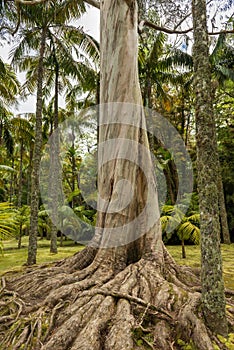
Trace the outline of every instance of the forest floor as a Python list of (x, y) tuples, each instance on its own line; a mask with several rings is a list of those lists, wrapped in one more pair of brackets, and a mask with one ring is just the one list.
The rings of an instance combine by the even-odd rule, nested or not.
[[(16, 271), (21, 269), (26, 260), (27, 254), (28, 237), (22, 237), (22, 248), (17, 250), (17, 240), (15, 239), (4, 242), (4, 248), (3, 255), (0, 255), (0, 275), (1, 275), (10, 270)], [(52, 263), (65, 258), (71, 256), (84, 247), (76, 244), (73, 241), (69, 240), (64, 241), (61, 248), (58, 241), (58, 254), (51, 254), (49, 251), (50, 241), (46, 239), (38, 239), (38, 250), (37, 261), (38, 265), (43, 264)], [(176, 245), (174, 246), (167, 246), (167, 249), (179, 265), (185, 265), (197, 268), (200, 268), (200, 247), (195, 245), (190, 245), (186, 246), (186, 252), (187, 256), (185, 260), (181, 258), (181, 247)], [(221, 244), (222, 251), (225, 287), (234, 290), (234, 273), (233, 268), (234, 244), (228, 245)]]
[[(229, 349), (234, 350), (233, 292), (226, 290), (227, 314), (229, 325), (227, 338), (214, 334), (206, 324), (201, 313), (199, 272), (200, 262), (200, 246), (186, 246), (187, 259), (181, 259), (181, 246), (168, 246), (163, 250), (164, 270), (161, 270), (154, 255), (131, 264), (116, 272), (109, 268), (109, 261), (99, 260), (95, 257), (92, 263), (87, 264), (87, 256), (93, 259), (93, 251), (66, 240), (63, 247), (58, 247), (58, 254), (49, 254), (49, 240), (38, 240), (38, 266), (24, 267), (27, 255), (27, 240), (24, 236), (22, 243), (22, 249), (18, 250), (16, 240), (4, 242), (4, 254), (0, 258), (0, 274), (2, 283), (0, 304), (4, 306), (0, 319), (0, 349), (19, 350), (23, 348), (38, 350), (59, 350), (70, 349), (77, 350), (118, 349), (134, 350), (152, 349), (177, 350), (193, 349), (200, 350)], [(225, 285), (227, 289), (234, 289), (234, 276), (232, 262), (234, 250), (234, 245), (222, 245)], [(189, 265), (195, 269), (179, 265)], [(82, 249), (79, 254), (73, 254)], [(171, 254), (178, 264), (172, 259)]]

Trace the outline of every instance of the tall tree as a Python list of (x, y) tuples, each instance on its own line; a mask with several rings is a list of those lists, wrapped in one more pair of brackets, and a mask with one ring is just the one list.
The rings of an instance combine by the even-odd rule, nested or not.
[[(24, 157), (26, 150), (30, 151), (32, 143), (34, 138), (33, 127), (29, 120), (22, 116), (19, 115), (11, 119), (11, 127), (14, 138), (15, 145), (18, 145), (19, 153), (19, 174), (17, 183), (18, 191), (17, 205), (18, 209), (22, 212), (22, 217), (25, 210), (21, 208), (23, 203), (23, 188), (24, 168), (23, 170)], [(22, 219), (19, 223), (18, 248), (21, 248), (21, 241), (23, 221)]]
[[(14, 63), (21, 63), (21, 67), (24, 67), (30, 63), (30, 59), (21, 59), (26, 50), (28, 52), (39, 49), (38, 61), (36, 67), (37, 74), (36, 76), (37, 92), (36, 115), (35, 136), (35, 140), (33, 158), (33, 164), (31, 186), (31, 211), (29, 237), (28, 257), (27, 264), (31, 265), (36, 263), (37, 245), (38, 218), (39, 196), (39, 171), (42, 147), (42, 114), (43, 92), (43, 84), (45, 68), (44, 67), (44, 58), (47, 48), (47, 39), (56, 40), (56, 35), (53, 33), (67, 23), (66, 22), (76, 15), (78, 16), (85, 11), (83, 3), (67, 2), (65, 1), (58, 4), (54, 1), (50, 1), (45, 5), (40, 4), (34, 7), (21, 5), (19, 10), (24, 27), (21, 29), (24, 35), (19, 44), (13, 51), (14, 55), (13, 60)], [(62, 41), (58, 43), (63, 47)], [(64, 57), (67, 58), (67, 52)], [(57, 97), (56, 95), (55, 101), (57, 101)]]
[[(136, 0), (102, 0), (100, 4), (101, 16), (101, 39), (100, 112), (99, 154), (103, 167), (98, 178), (100, 194), (99, 210), (95, 235), (91, 245), (75, 256), (59, 263), (53, 267), (36, 270), (15, 278), (8, 277), (6, 282), (7, 294), (3, 291), (3, 301), (8, 297), (10, 286), (21, 296), (20, 301), (25, 300), (33, 302), (32, 308), (17, 311), (7, 304), (5, 314), (13, 323), (17, 314), (19, 321), (10, 328), (1, 317), (0, 322), (2, 342), (6, 348), (9, 343), (18, 348), (27, 342), (27, 347), (36, 348), (64, 350), (68, 348), (81, 350), (122, 349), (128, 350), (137, 349), (138, 345), (151, 348), (168, 350), (177, 347), (176, 341), (193, 342), (194, 347), (201, 350), (213, 350), (213, 345), (207, 329), (200, 315), (200, 294), (191, 288), (199, 283), (191, 269), (177, 266), (163, 245), (157, 203), (157, 195), (148, 143), (138, 77), (137, 56), (138, 21)], [(123, 191), (122, 182), (132, 183), (132, 192)], [(130, 203), (123, 208), (120, 206), (130, 199)], [(112, 159), (109, 158), (110, 150), (114, 152)], [(145, 152), (142, 158), (141, 145)], [(134, 219), (140, 218), (136, 226)], [(136, 238), (139, 229), (142, 234)]]
[[(38, 82), (38, 56), (32, 56), (22, 57), (24, 45), (29, 44), (33, 48), (36, 44), (39, 36), (41, 35), (43, 28), (45, 28), (47, 41), (45, 45), (44, 76), (43, 97), (48, 97), (51, 93), (51, 89), (54, 89), (54, 104), (53, 113), (51, 121), (51, 134), (58, 126), (59, 93), (72, 88), (72, 84), (67, 77), (77, 79), (82, 85), (91, 70), (91, 64), (85, 54), (97, 60), (98, 56), (98, 52), (97, 47), (93, 39), (82, 30), (66, 23), (69, 18), (69, 11), (67, 16), (61, 11), (62, 6), (51, 1), (51, 6), (47, 7), (45, 15), (43, 7), (39, 7), (35, 19), (35, 13), (31, 11), (31, 18), (37, 26), (37, 30), (29, 28), (25, 33), (25, 37), (19, 44), (14, 53), (14, 62), (18, 64), (21, 69), (27, 69), (27, 80), (23, 87), (30, 92), (34, 91), (36, 82)], [(54, 220), (52, 220), (51, 237), (51, 245), (50, 249), (52, 253), (57, 253), (57, 229), (53, 222), (57, 222), (55, 210), (58, 191), (53, 187), (56, 182), (54, 178), (58, 173), (57, 169), (59, 165), (58, 160), (59, 149), (58, 148), (58, 139), (55, 145), (51, 145), (51, 177), (48, 203), (53, 212)], [(79, 56), (78, 60), (74, 58), (74, 52)], [(57, 133), (52, 139), (54, 144)], [(22, 11), (25, 17), (28, 15)], [(83, 8), (80, 4), (82, 13)], [(34, 210), (31, 214), (34, 216)]]
[(20, 83), (19, 82), (14, 71), (10, 65), (3, 62), (0, 57), (0, 111), (1, 115), (2, 115), (6, 114), (10, 106), (14, 105), (16, 102), (16, 97), (19, 92)]
[[(215, 96), (215, 91), (218, 86), (223, 86), (225, 82), (229, 81), (234, 79), (234, 73), (232, 68), (233, 54), (233, 50), (227, 42), (225, 33), (221, 33), (215, 43), (209, 56), (210, 63), (212, 76), (211, 91)], [(220, 167), (218, 163), (217, 180), (217, 185), (219, 189), (218, 194), (219, 212), (222, 235), (223, 240), (225, 244), (230, 244), (230, 237), (228, 225), (227, 220), (227, 216), (225, 204), (223, 186)], [(194, 62), (193, 58), (190, 54), (179, 49), (173, 49), (169, 57), (165, 61), (169, 64), (173, 64), (180, 67), (183, 66), (190, 70), (190, 79), (186, 83), (184, 87), (186, 92), (191, 87), (192, 83), (192, 73)], [(184, 114), (182, 114), (182, 131), (183, 129), (183, 124)], [(191, 90), (190, 94), (191, 96), (192, 92)]]
[(217, 169), (219, 169), (216, 134), (212, 97), (211, 70), (209, 59), (209, 49), (207, 25), (206, 14), (206, 0), (193, 0), (192, 4), (193, 8), (194, 43), (193, 52), (195, 76), (194, 80), (196, 125), (197, 129), (196, 137), (197, 139), (197, 154), (198, 182), (199, 200), (201, 223), (201, 243), (202, 269), (201, 273), (202, 285), (202, 292), (203, 312), (210, 328), (217, 333), (227, 334), (227, 322), (225, 312), (225, 303), (224, 286), (222, 274), (222, 262), (220, 246), (220, 231), (219, 218), (217, 176)]
[(37, 247), (38, 221), (39, 199), (39, 173), (41, 156), (42, 144), (42, 104), (43, 98), (42, 94), (43, 90), (43, 75), (44, 71), (43, 67), (43, 63), (46, 41), (46, 28), (47, 27), (43, 26), (41, 35), (39, 56), (38, 69), (37, 93), (36, 112), (35, 137), (33, 157), (32, 170), (31, 185), (30, 220), (29, 240), (27, 264), (32, 265), (36, 263)]

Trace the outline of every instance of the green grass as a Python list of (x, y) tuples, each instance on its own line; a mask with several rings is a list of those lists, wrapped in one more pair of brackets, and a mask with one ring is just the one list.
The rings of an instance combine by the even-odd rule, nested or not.
[[(200, 267), (200, 246), (196, 246), (192, 245), (193, 246), (186, 246), (186, 250), (187, 258), (182, 260), (181, 255), (181, 247), (177, 246), (167, 246), (167, 248), (178, 264), (183, 265), (188, 265), (194, 267)], [(223, 263), (224, 281), (226, 289), (227, 288), (233, 289), (234, 291), (234, 270), (233, 266), (234, 248), (234, 244), (226, 245), (222, 244), (221, 246)]]
[[(17, 240), (13, 239), (8, 241), (4, 241), (4, 255), (0, 255), (0, 274), (10, 270), (22, 270), (22, 265), (26, 262), (27, 256), (27, 251), (28, 237), (23, 237), (22, 242), (22, 248), (17, 250)], [(81, 249), (82, 249), (82, 246), (76, 245), (70, 240), (64, 241), (64, 246), (60, 247), (58, 242), (58, 254), (51, 254), (49, 251), (50, 242), (44, 239), (42, 240), (38, 239), (38, 246), (37, 265), (57, 261), (72, 255)], [(194, 267), (200, 267), (200, 246), (190, 245), (192, 246), (186, 246), (187, 259), (181, 259), (181, 246), (167, 246), (167, 248), (178, 264), (187, 265)], [(234, 244), (229, 245), (222, 245), (222, 250), (224, 274), (224, 281), (226, 287), (234, 290), (234, 273), (233, 266)]]
[[(21, 270), (27, 259), (27, 255), (28, 237), (22, 237), (22, 248), (17, 250), (17, 245), (18, 243), (16, 239), (13, 239), (8, 241), (4, 241), (4, 246), (3, 255), (0, 255), (0, 275), (8, 271), (17, 270)], [(43, 239), (44, 240), (39, 239), (38, 242), (37, 265), (41, 265), (39, 264), (49, 263), (60, 260), (67, 257), (71, 256), (81, 249), (83, 247), (76, 245), (71, 240), (64, 241), (64, 246), (60, 247), (58, 241), (58, 254), (54, 254), (50, 253), (50, 241)]]

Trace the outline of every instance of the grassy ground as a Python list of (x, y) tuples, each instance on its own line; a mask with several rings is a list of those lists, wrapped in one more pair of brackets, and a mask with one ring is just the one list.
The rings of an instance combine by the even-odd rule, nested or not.
[[(186, 246), (186, 250), (187, 258), (182, 260), (181, 255), (181, 247), (177, 246), (167, 246), (167, 248), (178, 264), (184, 265), (188, 265), (194, 267), (200, 267), (200, 247), (198, 246)], [(223, 262), (224, 277), (225, 287), (229, 288), (234, 290), (234, 268), (233, 264), (234, 250), (234, 244), (228, 245), (223, 245), (225, 244), (221, 245)]]
[[(28, 237), (22, 237), (22, 248), (17, 250), (17, 245), (18, 243), (16, 239), (13, 239), (8, 241), (4, 241), (4, 248), (3, 255), (0, 254), (0, 275), (5, 272), (11, 270), (20, 270), (27, 259), (27, 253)], [(38, 248), (37, 261), (38, 265), (41, 264), (53, 262), (65, 258), (74, 254), (83, 247), (76, 245), (71, 240), (64, 241), (64, 246), (60, 247), (58, 241), (58, 254), (50, 254), (50, 241), (45, 239), (41, 240), (39, 238), (38, 243)]]
[[(4, 242), (4, 254), (0, 258), (0, 274), (10, 270), (20, 270), (26, 261), (27, 255), (27, 237), (23, 237), (22, 243), (22, 247), (19, 251), (17, 248), (17, 242), (15, 239)], [(71, 240), (64, 241), (64, 247), (58, 247), (58, 254), (50, 254), (49, 249), (50, 241), (43, 239), (45, 240), (38, 240), (38, 253), (37, 260), (38, 264), (48, 263), (59, 260), (72, 255), (83, 247), (74, 244)], [(182, 265), (188, 265), (194, 267), (200, 267), (200, 246), (186, 246), (187, 259), (181, 259), (181, 246), (167, 246), (168, 250), (178, 263)], [(225, 286), (234, 290), (234, 271), (233, 266), (234, 244), (229, 245), (222, 245), (222, 249), (224, 273)]]

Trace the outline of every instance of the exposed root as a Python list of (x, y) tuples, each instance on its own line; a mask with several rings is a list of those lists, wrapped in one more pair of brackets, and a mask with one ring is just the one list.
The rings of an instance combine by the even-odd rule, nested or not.
[[(191, 269), (186, 269), (176, 266), (170, 256), (166, 256), (166, 261), (171, 261), (162, 268), (152, 259), (143, 259), (128, 266), (115, 275), (110, 267), (91, 264), (81, 271), (75, 271), (68, 276), (64, 272), (70, 269), (64, 266), (64, 271), (57, 272), (58, 267), (52, 268), (38, 269), (22, 276), (18, 276), (15, 281), (2, 279), (1, 299), (0, 332), (1, 349), (66, 350), (120, 350), (161, 349), (165, 350), (180, 349), (177, 341), (182, 340), (186, 343), (192, 342), (197, 350), (213, 350), (213, 342), (220, 346), (218, 338), (212, 337), (202, 318), (200, 311), (200, 294), (192, 289), (192, 281), (198, 288), (198, 278), (193, 274)], [(26, 299), (23, 294), (22, 281), (28, 280), (29, 276), (35, 278), (25, 291)], [(40, 280), (42, 285), (28, 300), (29, 292), (38, 286)], [(233, 326), (234, 318), (232, 312), (228, 312), (229, 325)], [(13, 292), (19, 287), (20, 293)], [(187, 285), (185, 276), (189, 276)], [(8, 287), (15, 288), (11, 292)], [(179, 277), (184, 273), (183, 280)], [(42, 286), (47, 287), (44, 292)], [(232, 306), (230, 298), (230, 311)]]

